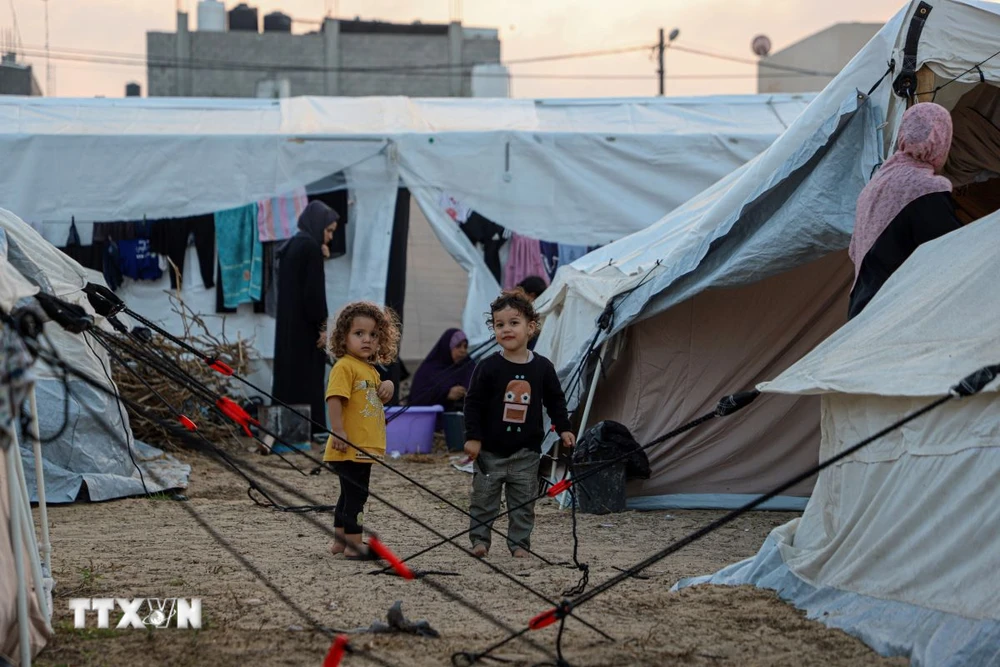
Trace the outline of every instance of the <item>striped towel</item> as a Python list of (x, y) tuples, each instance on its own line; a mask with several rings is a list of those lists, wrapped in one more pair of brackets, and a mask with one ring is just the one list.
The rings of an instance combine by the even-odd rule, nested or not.
[(259, 241), (264, 242), (285, 240), (292, 237), (297, 231), (297, 225), (298, 219), (308, 204), (305, 187), (300, 187), (288, 194), (261, 201), (257, 205), (257, 222), (259, 233)]

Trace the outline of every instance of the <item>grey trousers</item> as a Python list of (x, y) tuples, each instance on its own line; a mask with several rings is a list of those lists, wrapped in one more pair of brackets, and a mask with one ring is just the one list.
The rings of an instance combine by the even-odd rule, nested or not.
[(519, 547), (530, 549), (530, 536), (534, 526), (534, 499), (538, 492), (538, 480), (540, 457), (537, 452), (522, 449), (510, 457), (504, 458), (486, 451), (481, 451), (475, 465), (470, 507), (471, 521), (470, 539), (473, 545), (483, 544), (489, 547), (491, 543), (491, 528), (501, 506), (501, 494), (506, 488), (506, 501), (508, 510), (513, 509), (508, 516), (507, 546), (512, 552)]

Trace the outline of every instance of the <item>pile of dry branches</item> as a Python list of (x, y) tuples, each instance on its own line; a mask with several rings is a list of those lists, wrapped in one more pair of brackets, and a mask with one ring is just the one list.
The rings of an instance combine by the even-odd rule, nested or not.
[[(137, 359), (118, 353), (142, 379), (131, 370), (125, 368), (115, 359), (111, 360), (113, 378), (122, 396), (136, 403), (149, 413), (166, 422), (178, 424), (173, 407), (197, 423), (199, 431), (215, 444), (232, 443), (237, 431), (231, 424), (215, 414), (207, 404), (191, 390)], [(224, 327), (219, 337), (212, 334), (201, 317), (195, 314), (176, 293), (171, 293), (171, 310), (183, 323), (183, 334), (178, 337), (193, 348), (226, 363), (238, 374), (247, 376), (251, 360), (256, 356), (250, 341), (238, 338), (236, 342), (227, 341)], [(206, 386), (216, 395), (230, 396), (239, 403), (244, 390), (239, 383), (214, 371), (200, 359), (169, 339), (154, 333), (145, 348), (160, 358), (166, 357), (201, 384)], [(131, 427), (136, 438), (157, 446), (178, 448), (184, 445), (183, 440), (158, 424), (128, 409)], [(160, 394), (171, 406), (166, 405), (156, 393)]]

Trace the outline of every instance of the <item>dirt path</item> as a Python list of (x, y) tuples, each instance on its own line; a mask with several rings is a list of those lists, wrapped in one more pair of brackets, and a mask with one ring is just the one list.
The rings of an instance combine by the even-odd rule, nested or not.
[[(479, 650), (505, 636), (503, 630), (453, 601), (423, 581), (407, 582), (395, 577), (366, 575), (372, 566), (328, 555), (329, 539), (303, 516), (258, 508), (247, 498), (246, 485), (228, 470), (201, 456), (183, 455), (194, 467), (188, 503), (162, 499), (138, 499), (50, 508), (56, 589), (56, 638), (38, 659), (37, 665), (319, 665), (330, 640), (306, 628), (311, 625), (209, 535), (186, 509), (192, 510), (309, 617), (330, 628), (349, 629), (369, 626), (399, 600), (408, 619), (427, 619), (442, 635), (437, 640), (395, 635), (355, 635), (352, 642), (393, 665), (448, 665), (453, 652)], [(771, 593), (751, 588), (702, 587), (672, 594), (667, 591), (679, 577), (708, 573), (756, 552), (770, 530), (795, 515), (762, 512), (741, 519), (650, 569), (647, 580), (631, 580), (581, 608), (579, 614), (618, 639), (613, 645), (576, 623), (567, 623), (563, 645), (566, 659), (574, 665), (903, 665), (907, 661), (882, 659), (857, 640), (809, 620)], [(590, 564), (592, 585), (641, 560), (659, 547), (720, 515), (715, 511), (675, 511), (579, 517), (580, 560)], [(448, 545), (414, 561), (414, 568), (457, 573), (433, 580), (517, 629), (549, 605)], [(87, 630), (74, 630), (67, 600), (73, 597), (200, 597), (203, 601), (203, 630), (98, 630), (92, 617)], [(463, 516), (381, 468), (373, 471), (373, 490), (446, 534), (467, 528)], [(554, 600), (578, 579), (574, 569), (512, 559), (497, 541), (489, 560)], [(379, 502), (371, 501), (365, 518), (401, 556), (425, 547), (437, 539)], [(465, 507), (470, 476), (452, 469), (441, 456), (394, 463), (451, 501)], [(549, 503), (539, 504), (533, 548), (556, 562), (570, 558), (570, 515)], [(255, 465), (323, 503), (335, 503), (337, 486), (333, 475), (302, 476), (277, 459), (242, 454)], [(550, 658), (524, 642), (513, 642), (497, 654), (524, 666)], [(555, 626), (530, 634), (539, 647), (554, 649)], [(328, 514), (312, 514), (307, 517), (333, 525)], [(354, 655), (345, 665), (374, 664)]]

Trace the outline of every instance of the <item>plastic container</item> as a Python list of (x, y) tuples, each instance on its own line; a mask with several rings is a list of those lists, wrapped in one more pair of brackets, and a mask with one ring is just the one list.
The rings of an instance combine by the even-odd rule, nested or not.
[[(626, 510), (625, 470), (626, 465), (624, 460), (607, 466), (602, 462), (578, 463), (573, 466), (574, 474), (579, 481), (575, 484), (575, 497), (581, 512), (589, 514), (602, 514), (622, 512)], [(600, 470), (584, 479), (580, 479), (591, 470), (599, 467)]]
[[(268, 432), (274, 434), (279, 438), (271, 445), (273, 453), (287, 453), (293, 449), (308, 451), (312, 445), (310, 433), (310, 427), (311, 405), (292, 405), (290, 409), (280, 405), (258, 407), (258, 418), (261, 424)], [(266, 442), (274, 439), (270, 436), (264, 436)]]
[[(389, 407), (386, 411), (387, 426), (386, 431), (387, 453), (399, 452), (401, 454), (428, 454), (432, 451), (435, 428), (438, 414), (444, 411), (442, 406), (414, 406), (412, 407)], [(398, 417), (394, 415), (403, 412)]]
[(460, 412), (445, 412), (442, 416), (442, 424), (446, 442), (447, 450), (454, 452), (460, 452), (464, 450), (465, 435), (464, 430), (464, 413)]

